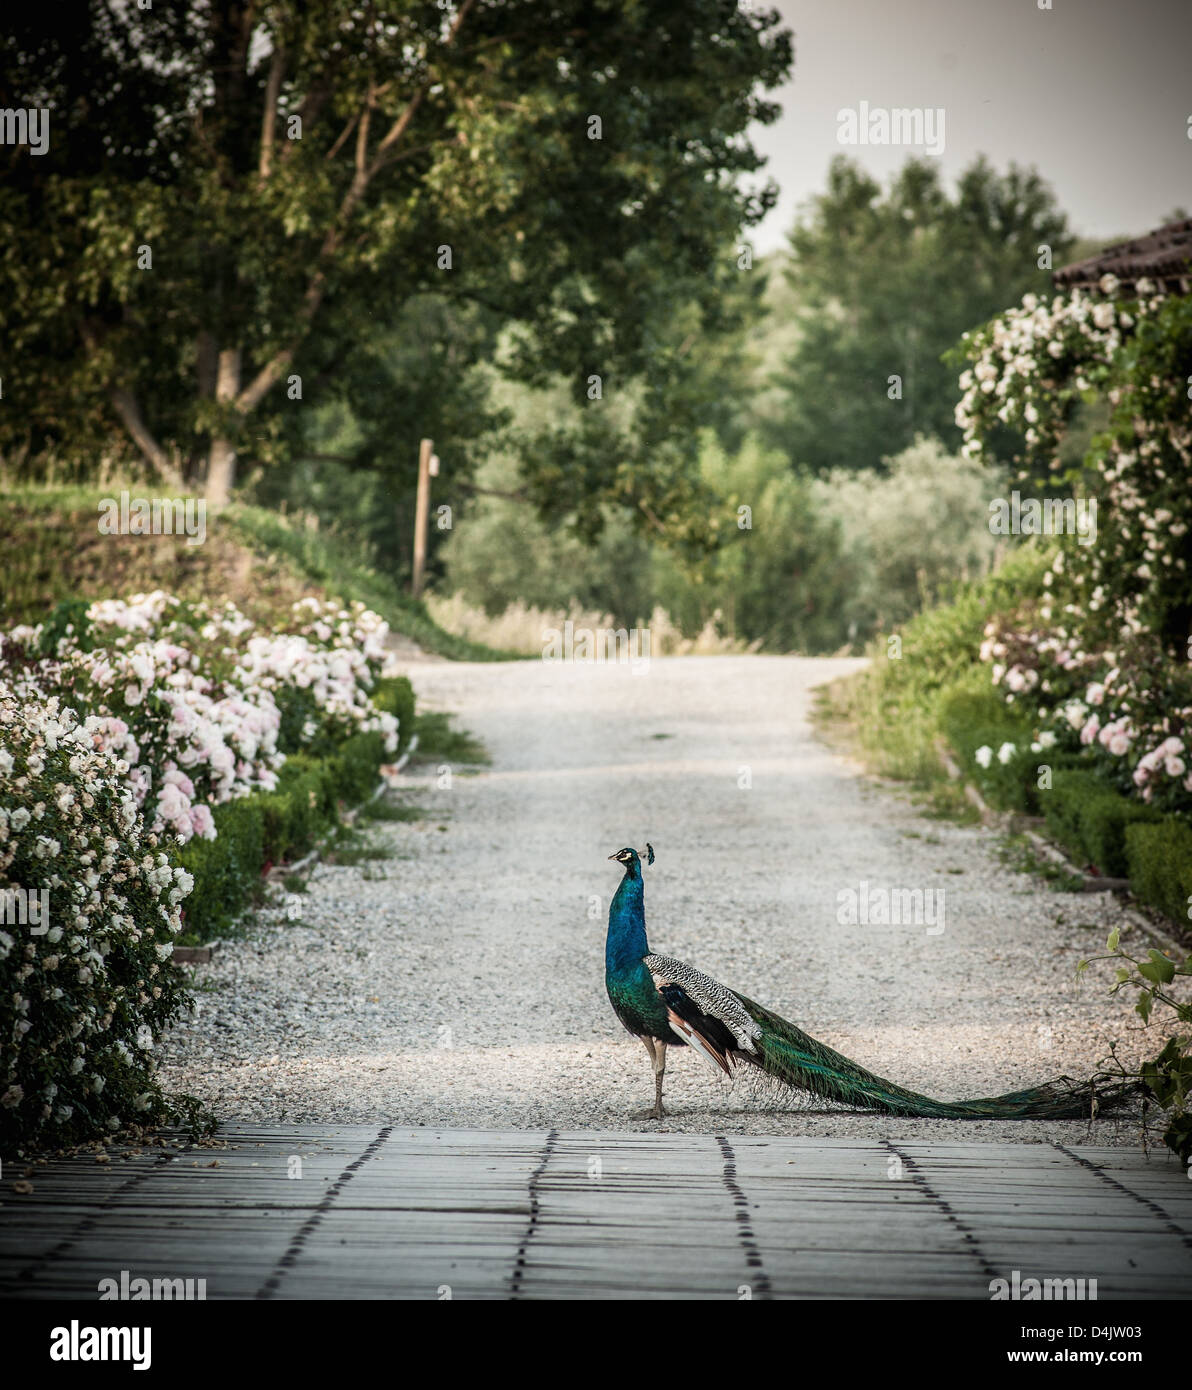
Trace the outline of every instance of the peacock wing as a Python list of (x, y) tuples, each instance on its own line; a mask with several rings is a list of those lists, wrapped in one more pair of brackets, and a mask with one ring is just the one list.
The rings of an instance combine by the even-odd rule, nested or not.
[(678, 960), (651, 954), (643, 958), (667, 1011), (671, 1029), (726, 1074), (730, 1074), (731, 1054), (738, 1051), (756, 1053), (754, 1039), (761, 1037), (761, 1029), (734, 994), (713, 978)]

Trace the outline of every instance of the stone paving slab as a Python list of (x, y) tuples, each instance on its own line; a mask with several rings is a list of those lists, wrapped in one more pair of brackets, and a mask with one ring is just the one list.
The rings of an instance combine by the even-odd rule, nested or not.
[(599, 1299), (884, 1298), (986, 1299), (995, 1278), (1097, 1280), (1097, 1298), (1192, 1298), (1192, 1184), (1167, 1152), (1050, 1144), (956, 1144), (604, 1131), (505, 1131), (317, 1125), (226, 1128), (218, 1144), (112, 1151), (109, 1163), (85, 1153), (34, 1168), (32, 1194), (16, 1193), (10, 1164), (0, 1188), (0, 1296), (24, 1298), (90, 1297), (104, 1278), (204, 1279), (207, 1298)]

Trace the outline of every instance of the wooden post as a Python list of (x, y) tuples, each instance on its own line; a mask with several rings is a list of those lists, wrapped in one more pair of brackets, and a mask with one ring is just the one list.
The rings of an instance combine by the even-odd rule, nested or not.
[(430, 470), (433, 447), (432, 439), (423, 438), (420, 445), (413, 556), (412, 594), (415, 599), (420, 597), (424, 581), (424, 577), (430, 504)]

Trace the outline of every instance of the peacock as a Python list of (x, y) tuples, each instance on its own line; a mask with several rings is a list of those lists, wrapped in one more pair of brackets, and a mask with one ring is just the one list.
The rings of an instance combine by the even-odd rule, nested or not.
[[(1087, 1117), (1132, 1089), (1124, 1085), (1101, 1086), (1102, 1077), (1081, 1085), (1066, 1077), (1039, 1086), (993, 1098), (946, 1102), (925, 1097), (876, 1075), (813, 1038), (782, 1017), (679, 960), (652, 953), (647, 942), (641, 855), (627, 847), (608, 857), (624, 866), (623, 877), (610, 907), (606, 949), (606, 988), (615, 1013), (630, 1033), (643, 1041), (652, 1061), (655, 1083), (655, 1107), (634, 1118), (661, 1119), (667, 1046), (691, 1045), (705, 1060), (731, 1077), (734, 1066), (747, 1062), (787, 1088), (848, 1107), (910, 1117), (969, 1119), (1050, 1119)], [(654, 863), (654, 848), (646, 844), (646, 864)]]

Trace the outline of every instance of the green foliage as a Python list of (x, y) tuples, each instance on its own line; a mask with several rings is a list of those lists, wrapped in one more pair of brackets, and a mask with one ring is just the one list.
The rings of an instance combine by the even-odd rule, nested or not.
[(989, 695), (989, 672), (978, 659), (983, 630), (992, 615), (1012, 605), (1022, 595), (1041, 592), (1049, 553), (1031, 544), (1012, 552), (1000, 569), (978, 582), (962, 585), (949, 603), (922, 612), (905, 625), (896, 642), (882, 637), (870, 647), (871, 665), (846, 682), (836, 684), (829, 698), (832, 712), (849, 722), (874, 765), (886, 775), (907, 779), (924, 788), (936, 784), (943, 776), (935, 743), (941, 732), (941, 707), (952, 695), (965, 692)]
[[(194, 876), (194, 888), (184, 905), (185, 940), (196, 943), (227, 932), (259, 892), (263, 873), (272, 866), (303, 855), (339, 823), (340, 804), (357, 805), (375, 789), (378, 768), (387, 760), (381, 734), (360, 732), (344, 740), (331, 755), (320, 758), (303, 753), (289, 755), (281, 770), (275, 790), (260, 792), (217, 806), (212, 814), (218, 834), (214, 840), (194, 838), (176, 852), (176, 862)], [(374, 704), (399, 717), (401, 747), (407, 746), (416, 725), (412, 687), (406, 678), (385, 678), (374, 693)]]
[[(953, 414), (958, 395), (954, 371), (940, 359), (962, 334), (1031, 290), (1048, 294), (1051, 277), (1037, 266), (1038, 246), (1047, 242), (1060, 265), (1071, 240), (1049, 188), (1035, 172), (1012, 167), (1000, 176), (981, 157), (960, 174), (955, 198), (949, 197), (931, 160), (910, 159), (887, 190), (842, 155), (832, 163), (827, 190), (792, 233), (788, 277), (799, 307), (800, 337), (781, 378), (788, 400), (772, 436), (794, 459), (816, 471), (878, 467), (882, 459), (911, 444), (916, 433), (933, 434), (951, 452), (961, 443)], [(901, 376), (902, 399), (890, 399), (888, 377)]]
[[(258, 466), (245, 478), (240, 496), (267, 509), (318, 516), (321, 529), (330, 529), (361, 563), (403, 583), (411, 574), (419, 440), (430, 437), (444, 469), (432, 492), (434, 507), (445, 501), (458, 510), (478, 466), (493, 449), (498, 430), (513, 423), (492, 387), (496, 374), (485, 365), (497, 350), (496, 315), (441, 294), (422, 294), (396, 309), (391, 318), (371, 322), (319, 396), (328, 402), (313, 408), (291, 464), (283, 469)], [(451, 533), (436, 526), (437, 513), (432, 510), (428, 562), (433, 576), (440, 542)]]
[[(445, 548), (446, 581), (494, 616), (516, 601), (552, 611), (575, 605), (610, 614), (623, 626), (643, 625), (660, 605), (689, 637), (715, 619), (724, 633), (769, 650), (833, 651), (856, 637), (859, 623), (871, 624), (875, 611), (909, 613), (947, 568), (954, 577), (966, 568), (958, 546), (942, 546), (940, 564), (928, 560), (931, 579), (900, 558), (921, 540), (917, 500), (900, 509), (885, 491), (882, 500), (906, 539), (881, 543), (876, 529), (890, 527), (879, 506), (870, 514), (874, 529), (855, 539), (847, 554), (841, 539), (849, 504), (791, 470), (784, 456), (749, 435), (737, 450), (728, 450), (710, 429), (700, 436), (700, 481), (710, 501), (706, 529), (720, 541), (715, 550), (686, 558), (636, 532), (628, 512), (609, 509), (599, 538), (589, 547), (569, 528), (553, 528), (535, 518), (521, 502), (486, 497), (465, 512)], [(509, 465), (488, 469), (482, 477), (489, 487), (513, 484)], [(937, 474), (951, 471), (953, 464), (922, 443), (918, 448)], [(923, 480), (917, 471), (911, 480), (900, 473), (898, 486), (908, 498)], [(867, 475), (866, 485), (881, 489), (882, 483)], [(879, 573), (874, 556), (881, 548), (883, 569)]]
[[(7, 226), (41, 226), (39, 237), (8, 240), (0, 265), (4, 336), (14, 363), (54, 362), (6, 385), (0, 447), (31, 462), (55, 452), (86, 464), (125, 445), (139, 413), (141, 448), (159, 470), (178, 460), (190, 478), (231, 451), (264, 467), (311, 451), (289, 377), (301, 376), (304, 403), (347, 402), (397, 499), (409, 496), (418, 436), (439, 427), (465, 477), (467, 441), (486, 412), (467, 370), (490, 354), (497, 330), (517, 325), (506, 368), (533, 385), (560, 378), (583, 411), (526, 450), (527, 489), (540, 508), (594, 517), (605, 502), (662, 518), (675, 539), (699, 540), (701, 513), (688, 441), (708, 384), (674, 335), (684, 314), (703, 335), (719, 335), (741, 275), (730, 248), (774, 204), (776, 189), (760, 180), (750, 127), (774, 121), (778, 108), (760, 95), (787, 76), (793, 53), (778, 16), (710, 0), (558, 1), (544, 23), (538, 0), (456, 6), (450, 27), (440, 6), (383, 0), (365, 13), (349, 0), (306, 6), (159, 5), (148, 9), (69, 0), (65, 12), (32, 7), (15, 14), (0, 38), (0, 87), (53, 110), (56, 131), (44, 158), (8, 150), (0, 213)], [(641, 390), (631, 437), (618, 430), (603, 404), (636, 385)], [(588, 401), (589, 375), (603, 377), (604, 398)], [(591, 139), (590, 114), (599, 112), (603, 138)]]
[[(589, 541), (578, 535), (573, 526), (546, 523), (526, 501), (486, 495), (466, 502), (443, 548), (444, 585), (495, 617), (516, 602), (549, 611), (569, 609), (574, 603), (588, 611), (607, 612), (621, 625), (632, 627), (648, 617), (654, 607), (652, 546), (635, 530), (631, 514), (624, 509), (606, 508), (598, 537)], [(499, 455), (481, 471), (478, 481), (482, 487), (513, 493), (519, 485), (516, 463), (510, 455)]]
[[(939, 718), (941, 730), (958, 756), (964, 778), (978, 785), (986, 801), (996, 809), (1032, 813), (1038, 810), (1036, 778), (1037, 757), (1029, 749), (1032, 733), (1030, 725), (1012, 718), (991, 690), (958, 690), (941, 701)], [(988, 764), (983, 766), (976, 755), (980, 748), (990, 749)], [(1005, 762), (998, 754), (1005, 745), (1013, 745), (1014, 753)]]
[(190, 600), (218, 594), (231, 599), (245, 612), (264, 621), (289, 613), (290, 605), (315, 586), (346, 601), (360, 600), (384, 617), (394, 631), (445, 657), (466, 660), (503, 660), (509, 655), (445, 633), (391, 576), (378, 569), (370, 550), (342, 531), (310, 524), (313, 519), (286, 517), (260, 507), (234, 504), (211, 521), (205, 543), (192, 546), (172, 536), (101, 536), (97, 529), (97, 503), (110, 490), (89, 484), (68, 487), (29, 485), (7, 489), (0, 511), (0, 542), (7, 558), (5, 581), (0, 596), (0, 620), (6, 625), (43, 622), (49, 609), (54, 641), (66, 623), (77, 621), (90, 600), (166, 588)]
[(192, 885), (184, 872), (171, 866), (156, 834), (148, 832), (116, 763), (99, 750), (71, 707), (5, 683), (0, 686), (0, 1033), (0, 1144), (7, 1156), (34, 1142), (41, 1147), (107, 1137), (120, 1128), (200, 1117), (188, 1099), (164, 1095), (155, 1072), (155, 1045), (191, 1003), (184, 980), (169, 962), (180, 921), (179, 905)]
[(220, 518), (240, 540), (260, 554), (280, 557), (307, 579), (346, 600), (359, 600), (386, 619), (391, 627), (429, 651), (457, 660), (508, 660), (508, 655), (446, 633), (431, 620), (423, 605), (402, 591), (392, 577), (375, 569), (368, 552), (353, 546), (338, 533), (327, 534), (319, 529), (297, 525), (264, 508), (238, 504), (225, 509)]
[(1107, 877), (1126, 878), (1129, 873), (1126, 848), (1126, 832), (1131, 825), (1141, 822), (1155, 823), (1163, 818), (1160, 812), (1136, 800), (1122, 795), (1094, 773), (1076, 768), (1061, 768), (1055, 772), (1050, 790), (1040, 792), (1038, 797), (1050, 834), (1083, 862), (1091, 864)]
[(889, 631), (949, 595), (960, 581), (977, 581), (992, 570), (999, 544), (988, 529), (988, 497), (997, 490), (996, 478), (986, 466), (946, 452), (938, 440), (918, 436), (910, 446), (886, 461), (886, 469), (835, 470), (812, 486), (817, 510), (838, 521), (850, 587), (843, 615), (847, 618), (846, 635), (866, 642), (875, 632)]
[(1159, 910), (1186, 929), (1192, 914), (1192, 828), (1181, 818), (1169, 817), (1156, 824), (1133, 824), (1126, 829), (1126, 857), (1132, 889), (1139, 900)]
[(728, 452), (709, 431), (701, 438), (700, 474), (716, 503), (711, 529), (721, 538), (719, 548), (692, 569), (669, 566), (659, 575), (658, 599), (688, 633), (696, 632), (718, 613), (723, 630), (771, 651), (821, 652), (839, 647), (847, 638), (839, 620), (849, 595), (851, 576), (842, 561), (838, 522), (817, 510), (810, 482), (790, 469), (785, 457), (750, 436), (736, 453)]
[(486, 764), (491, 761), (489, 755), (481, 742), (469, 733), (453, 728), (451, 715), (441, 711), (428, 711), (419, 714), (414, 728), (419, 740), (417, 752), (420, 758), (444, 760), (455, 764)]
[(213, 818), (217, 836), (212, 841), (196, 837), (176, 852), (175, 861), (194, 876), (194, 887), (183, 908), (184, 941), (201, 942), (227, 930), (254, 896), (259, 886), (264, 865), (265, 824), (262, 802), (265, 794), (258, 793), (229, 802), (215, 808)]
[[(1128, 1075), (1136, 1075), (1161, 1109), (1167, 1112), (1164, 1142), (1187, 1167), (1192, 1161), (1192, 1031), (1175, 1033), (1155, 1058)], [(1175, 960), (1153, 947), (1142, 960), (1121, 949), (1119, 930), (1114, 928), (1106, 942), (1107, 955), (1095, 958), (1115, 963), (1115, 982), (1110, 993), (1126, 989), (1136, 990), (1135, 1010), (1145, 1025), (1151, 1021), (1156, 1007), (1170, 1011), (1181, 1028), (1192, 1025), (1192, 1005), (1168, 991), (1177, 978), (1192, 976), (1192, 955)], [(1151, 827), (1133, 827), (1130, 836), (1150, 835)], [(1079, 962), (1078, 973), (1088, 968), (1090, 961)]]
[[(1164, 734), (1182, 737), (1189, 707), (1188, 643), (1192, 625), (1192, 572), (1186, 562), (1187, 537), (1192, 524), (1192, 495), (1186, 485), (1187, 382), (1192, 378), (1192, 297), (1156, 294), (1154, 284), (1132, 300), (1119, 299), (1113, 277), (1106, 277), (1102, 295), (1071, 294), (1037, 303), (1032, 296), (968, 336), (954, 356), (972, 367), (960, 376), (965, 389), (958, 415), (965, 421), (966, 450), (979, 454), (1007, 430), (1018, 442), (1014, 459), (1020, 481), (1054, 492), (1057, 484), (1079, 488), (1097, 503), (1097, 544), (1073, 546), (1066, 555), (1058, 610), (1040, 639), (1074, 646), (1094, 658), (1084, 664), (1116, 668), (1124, 633), (1151, 648), (1148, 671), (1127, 672), (1133, 724), (1158, 742)], [(1098, 400), (1108, 412), (1107, 426), (1093, 435), (1083, 458), (1061, 472), (1058, 446), (1083, 405)], [(1138, 701), (1147, 693), (1174, 717), (1138, 720)]]
[(405, 751), (416, 728), (415, 697), (411, 681), (406, 677), (382, 677), (372, 692), (372, 701), (380, 710), (394, 715), (399, 721), (398, 755)]

